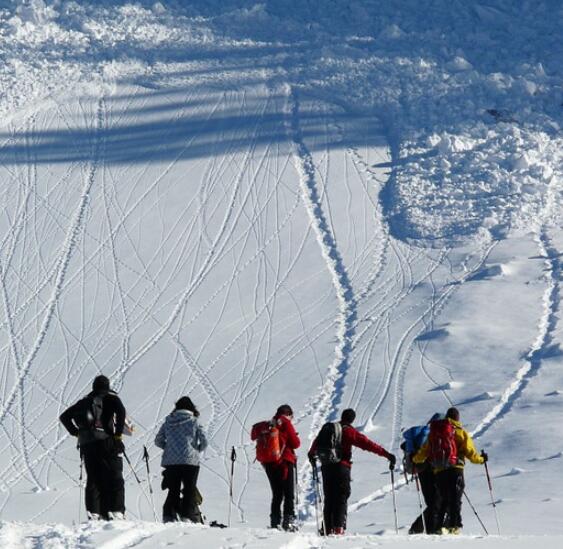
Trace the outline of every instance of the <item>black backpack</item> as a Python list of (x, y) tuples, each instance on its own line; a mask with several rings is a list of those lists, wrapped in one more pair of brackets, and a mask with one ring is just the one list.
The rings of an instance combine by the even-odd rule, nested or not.
[(339, 463), (342, 458), (342, 426), (340, 422), (328, 422), (323, 425), (317, 437), (316, 448), (316, 454), (322, 465)]
[(91, 394), (84, 398), (77, 404), (77, 408), (73, 416), (73, 420), (80, 430), (90, 432), (95, 439), (104, 439), (109, 436), (104, 428), (102, 419), (103, 411), (103, 401), (106, 394)]

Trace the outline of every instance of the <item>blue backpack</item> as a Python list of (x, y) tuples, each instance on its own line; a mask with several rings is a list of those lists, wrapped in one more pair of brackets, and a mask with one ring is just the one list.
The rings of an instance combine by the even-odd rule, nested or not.
[(421, 426), (414, 426), (408, 429), (403, 432), (403, 441), (400, 446), (404, 453), (403, 458), (403, 463), (404, 469), (407, 474), (413, 474), (415, 471), (415, 466), (412, 461), (412, 457), (424, 443), (427, 439), (429, 435), (430, 429), (428, 425), (423, 425)]

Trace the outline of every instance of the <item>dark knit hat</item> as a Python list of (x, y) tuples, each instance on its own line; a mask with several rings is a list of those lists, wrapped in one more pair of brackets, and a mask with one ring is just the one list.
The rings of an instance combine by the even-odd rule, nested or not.
[(104, 375), (98, 375), (94, 380), (92, 386), (93, 392), (108, 391), (110, 388), (110, 382), (108, 378)]
[(346, 424), (352, 424), (354, 421), (356, 417), (356, 413), (353, 409), (349, 408), (344, 410), (341, 415), (341, 421)]
[(456, 421), (460, 421), (460, 414), (458, 409), (454, 407), (452, 407), (447, 410), (446, 414), (446, 418), (452, 419)]

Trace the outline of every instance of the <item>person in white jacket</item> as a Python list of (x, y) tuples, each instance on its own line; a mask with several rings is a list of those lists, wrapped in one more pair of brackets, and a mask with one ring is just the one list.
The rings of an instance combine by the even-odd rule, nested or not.
[(160, 464), (164, 467), (162, 489), (168, 489), (168, 494), (163, 507), (163, 522), (170, 522), (180, 520), (186, 522), (201, 522), (201, 516), (196, 499), (200, 454), (207, 446), (207, 441), (205, 433), (198, 421), (199, 413), (189, 396), (183, 396), (176, 402), (174, 411), (167, 416), (155, 439), (155, 445), (164, 450)]

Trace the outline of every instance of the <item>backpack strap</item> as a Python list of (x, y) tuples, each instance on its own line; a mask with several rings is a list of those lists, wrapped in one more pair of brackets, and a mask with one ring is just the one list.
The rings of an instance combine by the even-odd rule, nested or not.
[(334, 424), (335, 436), (335, 446), (339, 449), (341, 449), (342, 443), (343, 425), (339, 422), (335, 422)]
[[(279, 437), (279, 433), (281, 433), (280, 427), (283, 422), (278, 417), (277, 421), (274, 417), (272, 421), (278, 430), (278, 438), (281, 439), (281, 437)], [(283, 456), (286, 446), (285, 442), (280, 448), (280, 464), (283, 460)], [(280, 423), (278, 426), (278, 421), (280, 421)]]

